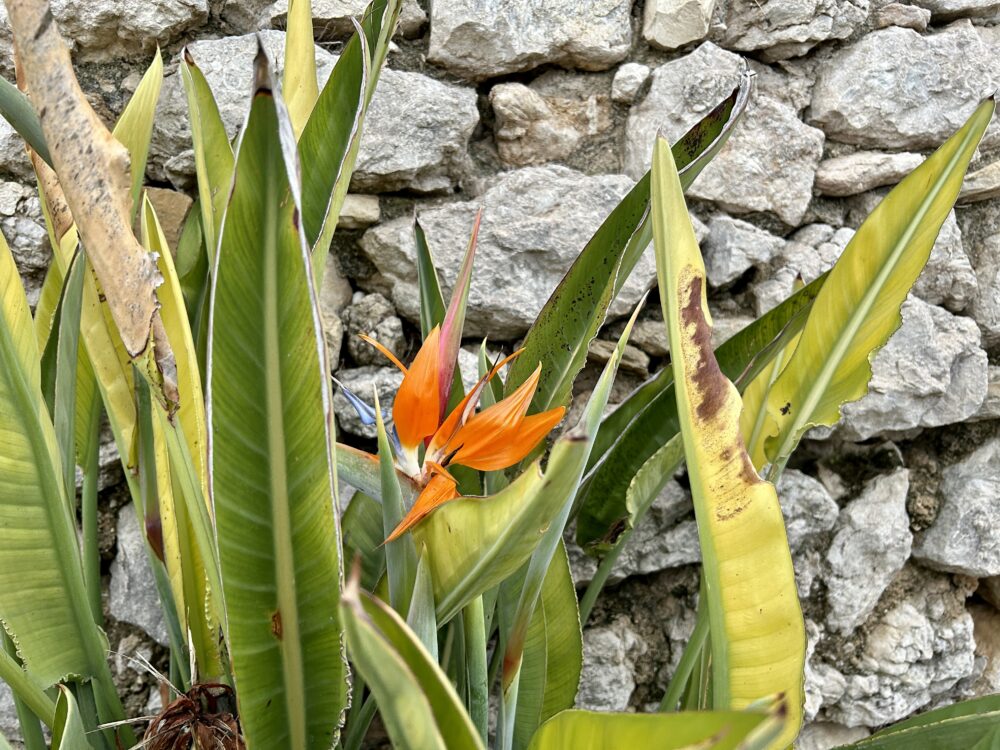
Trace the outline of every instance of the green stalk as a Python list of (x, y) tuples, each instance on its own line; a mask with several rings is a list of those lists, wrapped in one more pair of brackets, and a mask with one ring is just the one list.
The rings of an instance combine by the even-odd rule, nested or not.
[(676, 711), (691, 677), (695, 670), (695, 665), (700, 661), (708, 639), (709, 631), (709, 619), (702, 606), (698, 607), (695, 627), (689, 640), (685, 647), (675, 672), (670, 681), (666, 692), (660, 704), (659, 711), (664, 712), (671, 712)]
[(488, 687), (487, 650), (483, 597), (476, 597), (463, 611), (463, 619), (465, 630), (465, 660), (468, 677), (468, 705), (471, 718), (485, 744), (487, 740), (488, 726)]
[(100, 428), (99, 416), (101, 407), (101, 400), (94, 398), (90, 423), (93, 427), (88, 454), (85, 459), (81, 497), (81, 505), (83, 548), (83, 574), (85, 586), (94, 620), (98, 627), (103, 627), (103, 616), (101, 600), (101, 587), (100, 558), (98, 536), (98, 504)]
[(14, 704), (26, 750), (47, 750), (39, 717), (45, 717), (47, 725), (51, 727), (54, 719), (55, 705), (47, 695), (29, 681), (21, 666), (17, 663), (15, 648), (8, 635), (0, 627), (0, 639), (3, 647), (0, 651), (0, 679), (7, 683), (12, 689)]
[(97, 750), (114, 750), (115, 746), (113, 739), (113, 729), (98, 730), (100, 713), (96, 705), (94, 686), (91, 682), (74, 682), (69, 683), (69, 688), (77, 702), (81, 717), (88, 736), (88, 742)]
[(515, 672), (511, 675), (508, 687), (501, 690), (500, 715), (497, 725), (497, 741), (496, 745), (498, 750), (512, 750), (519, 689), (520, 661)]
[(349, 724), (347, 736), (344, 743), (344, 750), (359, 750), (366, 735), (377, 709), (377, 704), (373, 695), (369, 694)]

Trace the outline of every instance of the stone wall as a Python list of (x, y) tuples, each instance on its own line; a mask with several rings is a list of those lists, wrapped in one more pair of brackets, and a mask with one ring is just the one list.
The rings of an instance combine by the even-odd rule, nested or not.
[[(388, 404), (400, 378), (353, 335), (367, 331), (403, 357), (414, 350), (418, 313), (411, 217), (416, 209), (449, 289), (478, 207), (485, 209), (468, 322), (469, 345), (486, 335), (498, 349), (518, 340), (591, 232), (646, 168), (657, 129), (675, 139), (728, 92), (744, 57), (758, 76), (755, 100), (732, 141), (689, 190), (711, 285), (710, 302), (721, 338), (788, 296), (797, 277), (811, 280), (829, 268), (876, 202), (1000, 84), (1000, 0), (815, 0), (409, 0), (374, 101), (322, 298), (339, 379), (363, 392), (375, 383)], [(845, 409), (843, 425), (807, 439), (779, 487), (809, 632), (806, 748), (827, 747), (929, 707), (1000, 689), (996, 604), (1000, 605), (1000, 397), (1000, 174), (1000, 125), (993, 125), (891, 342), (875, 357), (870, 395)], [(188, 206), (194, 168), (176, 54), (185, 42), (215, 91), (225, 123), (234, 135), (246, 108), (256, 30), (280, 65), (285, 0), (52, 0), (55, 17), (72, 43), (82, 82), (99, 112), (109, 120), (120, 112), (158, 42), (169, 61), (148, 169), (157, 204), (175, 226)], [(644, 709), (658, 701), (692, 627), (699, 553), (690, 500), (681, 482), (673, 482), (658, 499), (585, 631), (586, 667), (578, 704), (601, 709)], [(126, 503), (109, 445), (103, 508), (112, 648), (162, 659), (164, 637), (133, 511)], [(0, 122), (0, 221), (34, 300), (50, 255), (19, 138)], [(616, 398), (664, 363), (666, 343), (654, 300), (637, 325)], [(364, 0), (313, 0), (319, 71), (325, 78)], [(645, 257), (611, 311), (621, 317), (653, 283), (654, 264)], [(144, 712), (152, 680), (118, 658), (131, 710)], [(372, 438), (338, 397), (340, 428), (350, 441)], [(586, 390), (609, 347), (598, 340), (579, 388)], [(0, 72), (11, 75), (9, 32), (0, 24)], [(585, 585), (596, 565), (573, 548), (577, 581)], [(0, 691), (0, 731), (13, 731), (9, 695)], [(462, 364), (472, 376), (475, 359), (466, 351)]]

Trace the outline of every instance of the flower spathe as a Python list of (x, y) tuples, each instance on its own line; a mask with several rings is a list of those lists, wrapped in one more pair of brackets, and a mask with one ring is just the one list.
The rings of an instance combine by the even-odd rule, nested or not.
[(483, 390), (506, 364), (521, 354), (523, 350), (516, 352), (494, 366), (447, 416), (442, 419), (442, 394), (448, 392), (440, 387), (442, 366), (440, 330), (437, 326), (430, 332), (408, 368), (380, 344), (366, 336), (362, 337), (388, 357), (405, 374), (393, 404), (393, 418), (400, 445), (396, 466), (423, 487), (413, 506), (385, 541), (393, 541), (441, 505), (460, 496), (456, 481), (447, 468), (452, 465), (459, 465), (482, 471), (500, 470), (516, 464), (528, 455), (564, 416), (565, 407), (558, 407), (530, 416), (526, 414), (539, 382), (541, 365), (509, 396), (480, 411), (476, 411)]

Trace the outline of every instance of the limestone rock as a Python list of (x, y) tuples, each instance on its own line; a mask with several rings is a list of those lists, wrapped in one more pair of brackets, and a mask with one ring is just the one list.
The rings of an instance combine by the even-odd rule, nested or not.
[(430, 44), (428, 60), (464, 77), (475, 80), (531, 69), (548, 62), (588, 70), (603, 70), (625, 58), (631, 45), (631, 0), (587, 0), (581, 3), (570, 0), (554, 0), (541, 5), (530, 0), (453, 0), (445, 3), (430, 3)]
[(12, 691), (5, 682), (0, 681), (0, 735), (15, 742), (20, 739), (21, 735), (20, 724), (17, 715)]
[[(628, 342), (624, 349), (620, 365), (621, 370), (634, 373), (644, 378), (649, 375), (649, 357), (644, 351)], [(607, 363), (613, 355), (618, 342), (604, 339), (594, 339), (590, 344), (588, 350), (588, 360), (601, 364)]]
[(399, 358), (405, 357), (406, 341), (402, 328), (402, 324), (390, 302), (381, 294), (376, 293), (365, 295), (358, 301), (345, 308), (342, 315), (346, 327), (348, 351), (357, 365), (387, 365), (385, 356), (371, 345), (359, 338), (359, 334), (364, 334), (376, 340)]
[(544, 98), (521, 83), (501, 83), (491, 89), (489, 97), (496, 117), (495, 137), (501, 160), (510, 165), (523, 166), (563, 159), (574, 151), (583, 135), (566, 116), (553, 110)]
[[(525, 332), (584, 245), (634, 183), (622, 175), (586, 176), (565, 167), (552, 165), (545, 167), (529, 167), (499, 175), (490, 189), (474, 201), (447, 204), (422, 211), (419, 218), (430, 246), (434, 249), (445, 296), (449, 296), (479, 206), (484, 208), (477, 250), (477, 272), (473, 275), (465, 331), (468, 336), (488, 335), (495, 340), (510, 340)], [(400, 314), (411, 321), (419, 321), (416, 257), (410, 218), (400, 218), (367, 230), (360, 244), (381, 275), (386, 293)], [(654, 258), (645, 253), (609, 311), (613, 317), (629, 313), (655, 277)]]
[(918, 540), (914, 548), (914, 558), (935, 569), (978, 577), (1000, 575), (1000, 510), (996, 501), (1000, 493), (1000, 440), (993, 439), (980, 447), (968, 457), (944, 469), (939, 492), (941, 503), (936, 519)]
[(363, 229), (379, 222), (381, 217), (380, 205), (378, 197), (373, 195), (353, 194), (347, 194), (338, 221), (338, 228), (349, 229)]
[(631, 104), (639, 93), (643, 86), (649, 78), (651, 72), (649, 67), (640, 63), (629, 62), (622, 65), (618, 68), (612, 81), (612, 101), (623, 104)]
[(890, 474), (878, 476), (867, 484), (861, 494), (847, 505), (838, 518), (833, 540), (827, 555), (829, 570), (825, 576), (829, 609), (825, 625), (832, 631), (848, 634), (863, 622), (872, 611), (887, 586), (909, 557), (912, 540), (906, 508), (906, 498), (909, 486), (909, 472), (904, 468)]
[(732, 218), (724, 214), (717, 214), (711, 218), (708, 225), (709, 233), (705, 242), (704, 255), (707, 277), (712, 286), (721, 287), (731, 283), (739, 278), (752, 267), (759, 267), (771, 261), (774, 256), (783, 249), (785, 243), (783, 239), (742, 220)]
[(577, 708), (598, 711), (624, 711), (635, 688), (634, 667), (636, 659), (645, 654), (649, 647), (630, 626), (626, 617), (619, 617), (611, 625), (589, 628), (583, 631), (583, 653), (584, 661), (576, 703)]
[(770, 61), (803, 55), (819, 42), (848, 37), (865, 22), (868, 12), (869, 0), (823, 0), (801, 3), (784, 0), (730, 0), (725, 4), (724, 29), (721, 33), (721, 43), (727, 48), (742, 51), (760, 51), (764, 59)]
[(871, 732), (866, 727), (849, 727), (829, 722), (814, 722), (804, 726), (797, 739), (795, 745), (798, 750), (827, 750), (844, 745), (849, 745), (870, 736)]
[(978, 681), (976, 695), (984, 695), (1000, 692), (1000, 613), (992, 606), (976, 602), (969, 607), (970, 614), (973, 620), (977, 656), (984, 658), (986, 662), (982, 676)]
[(1000, 11), (1000, 1), (996, 0), (913, 0), (914, 4), (930, 11), (936, 21), (943, 21), (961, 17), (988, 18), (995, 17)]
[(988, 165), (968, 174), (963, 183), (959, 198), (959, 203), (969, 203), (1000, 198), (1000, 159)]
[(853, 195), (867, 191), (877, 187), (896, 184), (924, 161), (922, 155), (911, 153), (891, 153), (859, 151), (849, 155), (831, 158), (820, 163), (816, 175), (815, 188), (819, 194), (840, 197)]
[(925, 32), (931, 18), (930, 10), (913, 5), (896, 2), (891, 2), (874, 12), (873, 17), (874, 26), (878, 29), (894, 26), (913, 29), (918, 32)]
[(969, 421), (974, 421), (1000, 419), (1000, 366), (989, 365), (988, 370), (988, 387), (986, 397), (981, 407)]
[[(821, 132), (803, 123), (787, 105), (761, 95), (753, 103), (727, 143), (686, 192), (688, 196), (714, 202), (722, 208), (736, 213), (769, 212), (791, 226), (799, 225), (809, 205), (816, 168), (822, 154), (823, 137)], [(648, 170), (656, 134), (662, 129), (671, 141), (676, 140), (729, 93), (736, 82), (742, 66), (740, 57), (707, 41), (690, 54), (660, 66), (653, 72), (650, 90), (643, 101), (632, 108), (626, 130), (625, 171), (637, 180)], [(772, 148), (775, 143), (784, 144), (780, 149)]]
[(867, 626), (863, 646), (853, 669), (844, 669), (847, 682), (844, 694), (836, 704), (826, 709), (827, 716), (833, 721), (849, 726), (880, 726), (900, 720), (951, 690), (959, 681), (973, 673), (975, 655), (972, 620), (965, 608), (965, 599), (969, 591), (951, 586), (950, 576), (924, 571), (918, 568), (907, 568), (902, 575), (905, 590), (890, 608)]
[(44, 277), (52, 256), (41, 208), (36, 192), (14, 182), (0, 182), (0, 226), (9, 246), (23, 283), (29, 304), (33, 307), (37, 303)]
[(984, 201), (968, 208), (958, 214), (964, 247), (971, 260), (978, 282), (978, 291), (967, 309), (978, 324), (982, 333), (984, 346), (992, 347), (1000, 342), (1000, 201)]
[(162, 47), (169, 45), (189, 29), (205, 22), (208, 17), (208, 0), (150, 0), (142, 2), (127, 0), (105, 0), (98, 2), (87, 0), (51, 0), (51, 10), (63, 36), (71, 45), (79, 61), (105, 60), (123, 56), (136, 57), (149, 55), (158, 44)]
[[(412, 189), (423, 193), (451, 188), (465, 164), (467, 141), (479, 120), (474, 90), (447, 84), (417, 73), (384, 69), (368, 112), (352, 186), (361, 191)], [(251, 89), (252, 61), (256, 51), (256, 35), (247, 35), (195, 42), (188, 47), (213, 92), (229, 135), (234, 138), (246, 115)], [(168, 178), (177, 184), (189, 182), (194, 170), (186, 99), (178, 72), (165, 77), (151, 144), (149, 173), (158, 178)], [(280, 73), (283, 62), (284, 32), (263, 30), (259, 35)], [(318, 75), (322, 86), (338, 58), (317, 46), (316, 53)]]
[(659, 319), (642, 319), (635, 322), (629, 341), (633, 344), (651, 356), (658, 357), (665, 357), (669, 352), (666, 328), (663, 321)]
[(833, 704), (842, 697), (846, 684), (846, 679), (836, 668), (817, 657), (815, 651), (823, 635), (819, 626), (812, 619), (805, 618), (806, 642), (806, 659), (804, 673), (804, 721), (810, 722), (816, 717), (823, 705)]
[(963, 21), (950, 26), (937, 34), (922, 36), (911, 29), (895, 27), (875, 31), (836, 52), (820, 66), (812, 100), (811, 122), (821, 127), (829, 138), (870, 148), (935, 148), (964, 123), (984, 94), (995, 87), (992, 56), (971, 25)]
[[(388, 420), (396, 392), (402, 383), (403, 375), (395, 366), (384, 367), (367, 366), (340, 370), (336, 377), (355, 394), (370, 406), (374, 406), (373, 388), (377, 387), (381, 409)], [(333, 404), (339, 428), (352, 435), (373, 439), (377, 437), (376, 425), (364, 425), (357, 413), (340, 389), (335, 390)]]
[(167, 629), (155, 581), (147, 556), (145, 536), (132, 503), (119, 509), (117, 524), (117, 555), (111, 564), (110, 601), (109, 606), (111, 615), (118, 621), (130, 623), (140, 628), (165, 647), (169, 643)]
[(716, 0), (646, 0), (643, 23), (643, 38), (651, 45), (660, 49), (673, 50), (692, 42), (704, 39), (708, 32)]
[(4, 118), (0, 117), (0, 174), (27, 181), (35, 179), (31, 164), (26, 152), (24, 140)]
[(812, 536), (830, 530), (838, 520), (839, 508), (824, 486), (817, 480), (797, 470), (788, 469), (781, 476), (777, 485), (777, 493), (785, 521), (789, 547), (794, 553)]
[[(367, 0), (313, 0), (311, 5), (315, 40), (327, 41), (340, 39), (351, 35), (354, 31), (352, 19), (360, 20), (368, 4)], [(426, 21), (426, 14), (414, 0), (405, 0), (401, 9), (398, 32), (408, 37), (417, 35)], [(287, 25), (288, 0), (277, 0), (269, 10), (271, 22), (275, 27), (283, 28)]]
[(837, 433), (846, 439), (863, 440), (875, 435), (901, 433), (923, 427), (935, 427), (962, 421), (974, 415), (987, 395), (987, 355), (980, 347), (980, 335), (972, 319), (955, 316), (941, 308), (911, 297), (902, 306), (902, 324), (883, 349), (874, 356), (868, 394), (858, 401), (845, 405), (842, 409), (843, 418)]
[(963, 247), (961, 233), (953, 210), (943, 225), (924, 269), (913, 288), (913, 293), (921, 299), (932, 304), (941, 305), (953, 312), (959, 312), (965, 309), (975, 298), (978, 292), (978, 281), (970, 260)]

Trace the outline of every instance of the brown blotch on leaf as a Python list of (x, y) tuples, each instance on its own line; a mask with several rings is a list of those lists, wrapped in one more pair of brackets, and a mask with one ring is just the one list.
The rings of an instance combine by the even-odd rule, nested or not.
[(271, 620), (271, 633), (280, 641), (283, 637), (283, 633), (282, 620), (280, 610), (276, 610), (272, 615)]
[(698, 275), (693, 275), (689, 281), (687, 291), (687, 300), (681, 308), (681, 317), (684, 327), (695, 327), (691, 337), (698, 352), (698, 362), (693, 380), (701, 397), (697, 407), (697, 417), (703, 421), (709, 421), (718, 413), (727, 399), (729, 382), (723, 374), (715, 358), (711, 342), (711, 328), (705, 316), (702, 303), (702, 291), (703, 279)]

